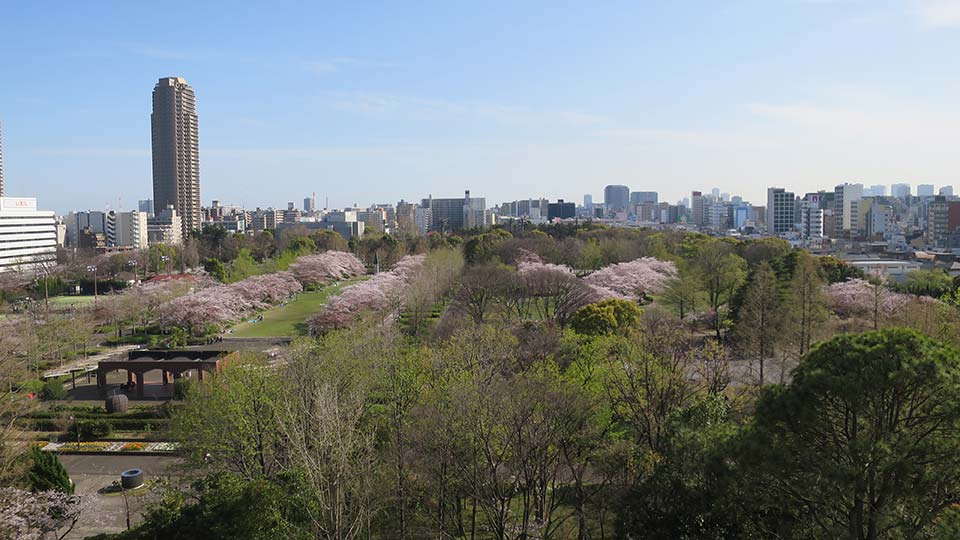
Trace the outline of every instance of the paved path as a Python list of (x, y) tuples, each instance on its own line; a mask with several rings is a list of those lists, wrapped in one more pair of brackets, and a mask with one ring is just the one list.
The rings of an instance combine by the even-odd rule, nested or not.
[[(115, 494), (105, 495), (97, 492), (117, 481), (122, 471), (134, 468), (143, 469), (146, 481), (162, 476), (177, 475), (175, 467), (180, 459), (173, 457), (121, 455), (109, 456), (62, 455), (60, 459), (74, 482), (76, 493), (89, 500), (90, 508), (85, 511), (80, 520), (65, 540), (77, 540), (102, 533), (116, 533), (125, 529), (126, 515), (123, 497)], [(131, 521), (134, 526), (140, 522), (145, 503), (149, 500), (148, 496), (130, 496), (128, 500), (131, 512)]]
[(98, 362), (119, 355), (124, 355), (131, 350), (138, 348), (138, 345), (125, 345), (110, 349), (101, 353), (74, 361), (57, 368), (45, 371), (44, 378), (65, 375), (69, 375), (70, 372), (76, 370), (78, 371), (87, 369), (92, 367), (96, 368)]

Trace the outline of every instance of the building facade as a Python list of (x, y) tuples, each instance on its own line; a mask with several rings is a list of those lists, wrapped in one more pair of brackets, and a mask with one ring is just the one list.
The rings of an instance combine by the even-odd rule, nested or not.
[(891, 196), (898, 198), (903, 199), (910, 197), (911, 193), (910, 185), (906, 183), (897, 183), (891, 185)]
[(658, 192), (654, 191), (639, 191), (637, 192), (631, 192), (630, 197), (630, 204), (633, 206), (644, 204), (658, 204)]
[(172, 206), (181, 220), (181, 237), (187, 237), (192, 230), (201, 229), (201, 219), (198, 123), (194, 90), (181, 77), (167, 77), (159, 80), (153, 91), (153, 111), (151, 116), (154, 207), (155, 211)]
[(487, 219), (485, 198), (472, 198), (468, 189), (463, 198), (429, 198), (424, 201), (426, 206), (430, 208), (432, 221), (431, 230), (443, 232), (449, 232), (466, 228), (481, 227), (487, 223)]
[(630, 199), (630, 188), (624, 185), (607, 185), (604, 190), (604, 204), (608, 213), (625, 212), (628, 210)]
[(566, 202), (562, 199), (560, 199), (555, 203), (549, 203), (547, 217), (548, 220), (559, 219), (572, 219), (576, 217), (576, 204), (571, 202)]
[(107, 229), (107, 213), (99, 211), (88, 211), (84, 212), (72, 212), (66, 216), (64, 220), (66, 231), (66, 245), (70, 247), (81, 247), (80, 242), (80, 237), (81, 231), (87, 230), (94, 234), (100, 234), (106, 237)]
[(835, 228), (835, 234), (839, 236), (857, 236), (861, 231), (861, 226), (860, 209), (863, 196), (863, 188), (862, 184), (857, 184), (845, 183), (835, 187), (834, 194), (834, 212), (836, 221)]
[(793, 229), (796, 222), (796, 213), (795, 196), (793, 192), (788, 192), (783, 188), (770, 187), (767, 192), (766, 219), (767, 232), (772, 235), (780, 235), (789, 232)]
[(182, 232), (183, 228), (181, 218), (173, 206), (169, 206), (151, 218), (148, 218), (147, 232), (149, 245), (158, 244), (162, 244), (173, 245), (182, 243), (183, 237)]
[(148, 214), (142, 211), (130, 212), (112, 212), (107, 213), (107, 246), (141, 249), (148, 247)]
[(691, 191), (689, 221), (692, 225), (703, 225), (705, 221), (704, 200), (702, 193), (699, 191)]
[(34, 271), (38, 268), (55, 264), (57, 241), (57, 225), (54, 211), (41, 211), (37, 209), (37, 202), (36, 198), (0, 197), (0, 272), (10, 271), (25, 272)]
[(960, 225), (960, 201), (949, 201), (942, 197), (938, 197), (927, 205), (927, 243), (934, 247), (944, 248), (951, 247), (955, 242), (955, 237)]

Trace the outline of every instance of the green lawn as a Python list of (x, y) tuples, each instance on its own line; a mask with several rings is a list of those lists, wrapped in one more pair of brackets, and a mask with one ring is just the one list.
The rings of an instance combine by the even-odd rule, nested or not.
[(283, 306), (276, 306), (263, 312), (263, 320), (259, 322), (243, 322), (233, 327), (230, 337), (286, 337), (306, 334), (304, 323), (309, 317), (318, 312), (330, 297), (338, 294), (342, 287), (365, 278), (366, 277), (349, 280), (338, 285), (331, 285), (319, 290), (301, 293), (292, 301)]
[[(58, 296), (49, 298), (49, 304), (53, 307), (58, 308), (81, 307), (85, 307), (94, 303), (95, 296), (90, 295), (86, 295), (84, 296)], [(43, 298), (40, 298), (39, 302), (43, 302)]]

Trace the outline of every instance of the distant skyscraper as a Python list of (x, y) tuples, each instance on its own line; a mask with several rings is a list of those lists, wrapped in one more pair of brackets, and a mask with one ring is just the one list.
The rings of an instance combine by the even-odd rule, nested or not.
[(695, 225), (703, 225), (705, 221), (704, 204), (702, 193), (699, 191), (692, 191), (690, 199), (690, 222)]
[(314, 193), (309, 197), (304, 198), (304, 204), (303, 209), (305, 213), (311, 213), (316, 211), (316, 194)]
[(939, 195), (947, 197), (952, 197), (954, 193), (953, 192), (953, 187), (951, 186), (943, 186), (945, 187), (941, 187), (939, 191)]
[(886, 196), (886, 185), (873, 185), (868, 189), (864, 189), (864, 196), (879, 197)]
[(563, 219), (570, 219), (576, 217), (576, 212), (575, 203), (570, 202), (566, 202), (562, 199), (559, 199), (557, 203), (548, 203), (547, 219), (552, 220), (556, 218)]
[(910, 196), (911, 192), (909, 184), (903, 183), (899, 183), (891, 185), (891, 196), (898, 198), (905, 198)]
[(180, 77), (160, 78), (153, 92), (153, 112), (151, 116), (152, 132), (154, 209), (165, 209), (172, 206), (181, 222), (182, 236), (187, 237), (190, 232), (201, 227), (200, 181), (199, 168), (198, 119), (196, 112), (195, 95), (193, 89)]
[(626, 211), (629, 205), (630, 194), (630, 190), (627, 186), (621, 185), (607, 185), (604, 190), (604, 205), (608, 211), (617, 212), (621, 212)]
[(584, 208), (588, 210), (592, 210), (593, 206), (593, 202), (592, 195), (589, 194), (585, 194), (583, 200), (583, 204)]
[(649, 204), (658, 204), (658, 193), (654, 191), (641, 191), (639, 192), (632, 192), (630, 195), (630, 205)]
[(930, 184), (919, 184), (917, 187), (917, 197), (934, 197), (934, 185)]

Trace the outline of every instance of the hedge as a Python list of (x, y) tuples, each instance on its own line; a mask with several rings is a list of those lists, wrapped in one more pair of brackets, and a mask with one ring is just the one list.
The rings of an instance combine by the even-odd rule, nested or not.
[[(109, 425), (113, 431), (153, 431), (165, 429), (169, 423), (169, 419), (161, 418), (143, 419), (101, 418), (93, 421)], [(67, 426), (62, 420), (54, 419), (34, 419), (24, 418), (17, 421), (19, 427), (36, 431), (53, 432), (61, 432), (65, 428), (73, 433), (73, 422), (66, 420)], [(81, 419), (82, 424), (85, 419)]]

